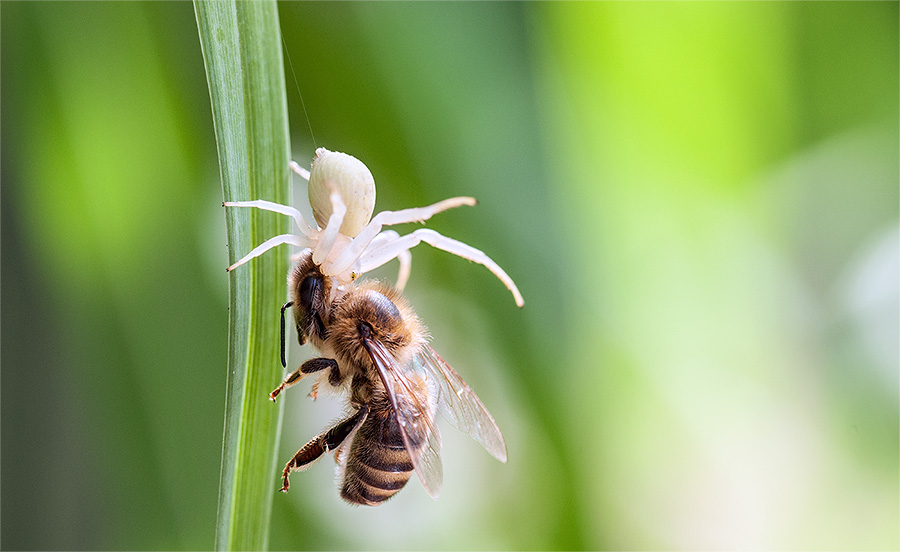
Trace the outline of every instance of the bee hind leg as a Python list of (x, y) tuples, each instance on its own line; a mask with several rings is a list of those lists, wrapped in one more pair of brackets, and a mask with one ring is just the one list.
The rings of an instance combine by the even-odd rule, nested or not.
[(287, 492), (289, 488), (289, 475), (291, 471), (299, 471), (307, 468), (324, 454), (339, 447), (344, 440), (365, 420), (369, 410), (368, 406), (363, 405), (355, 414), (315, 437), (302, 447), (286, 465), (282, 473), (283, 484), (280, 492)]
[(303, 376), (317, 372), (326, 369), (332, 369), (329, 377), (329, 381), (332, 385), (337, 386), (342, 382), (338, 365), (335, 360), (326, 358), (313, 358), (305, 362), (295, 371), (288, 375), (280, 385), (269, 394), (269, 398), (274, 402), (279, 394), (299, 381)]

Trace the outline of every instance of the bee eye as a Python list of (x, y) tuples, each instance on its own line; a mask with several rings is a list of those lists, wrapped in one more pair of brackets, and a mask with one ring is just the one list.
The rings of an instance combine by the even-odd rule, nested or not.
[(314, 302), (321, 299), (323, 284), (323, 279), (319, 276), (309, 276), (304, 279), (300, 286), (299, 293), (300, 302), (308, 311), (310, 306), (314, 304)]

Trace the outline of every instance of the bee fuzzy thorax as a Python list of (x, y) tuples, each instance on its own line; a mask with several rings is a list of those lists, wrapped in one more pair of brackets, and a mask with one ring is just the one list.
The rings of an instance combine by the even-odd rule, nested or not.
[(346, 363), (357, 366), (372, 366), (372, 361), (362, 341), (372, 338), (382, 343), (401, 364), (407, 362), (412, 355), (419, 351), (426, 341), (426, 332), (415, 313), (403, 297), (394, 288), (375, 281), (367, 281), (355, 286), (352, 293), (348, 293), (340, 297), (335, 301), (329, 320), (329, 339), (338, 355), (342, 355)]

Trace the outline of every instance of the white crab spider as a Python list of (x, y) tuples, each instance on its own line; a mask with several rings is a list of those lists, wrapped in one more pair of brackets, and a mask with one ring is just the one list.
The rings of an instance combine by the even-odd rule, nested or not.
[(279, 235), (265, 241), (227, 269), (231, 270), (281, 244), (289, 244), (312, 251), (313, 259), (324, 275), (335, 278), (340, 286), (348, 284), (361, 275), (397, 258), (401, 265), (396, 287), (401, 291), (409, 277), (411, 261), (410, 249), (422, 242), (484, 266), (500, 279), (512, 293), (518, 306), (522, 308), (524, 301), (514, 282), (503, 269), (480, 250), (423, 227), (403, 236), (392, 230), (382, 230), (384, 226), (426, 221), (435, 214), (456, 207), (476, 204), (475, 198), (457, 197), (444, 200), (429, 206), (395, 211), (382, 211), (373, 217), (375, 194), (374, 179), (366, 166), (353, 156), (318, 148), (309, 172), (291, 161), (291, 169), (309, 182), (309, 199), (318, 228), (311, 227), (297, 209), (265, 200), (226, 202), (225, 207), (251, 207), (283, 214), (293, 218), (300, 233)]

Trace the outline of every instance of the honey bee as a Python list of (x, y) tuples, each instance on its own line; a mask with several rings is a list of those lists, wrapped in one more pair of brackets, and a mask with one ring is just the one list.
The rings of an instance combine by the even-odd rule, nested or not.
[(414, 470), (430, 497), (438, 498), (442, 485), (441, 441), (435, 418), (439, 411), (457, 428), (469, 434), (500, 462), (506, 462), (506, 446), (501, 433), (491, 415), (468, 385), (428, 344), (426, 330), (402, 295), (395, 288), (373, 281), (360, 281), (329, 303), (328, 299), (333, 279), (324, 275), (307, 252), (290, 274), (291, 300), (285, 307), (292, 306), (299, 340), (302, 344), (308, 339), (323, 355), (305, 362), (269, 394), (272, 400), (307, 374), (320, 374), (329, 385), (348, 389), (351, 415), (315, 437), (297, 451), (284, 468), (282, 492), (289, 490), (289, 472), (304, 470), (326, 453), (336, 451), (342, 497), (350, 503), (373, 506), (379, 505), (403, 488)]
[[(311, 227), (297, 209), (263, 200), (228, 202), (223, 206), (256, 208), (293, 217), (300, 234), (286, 234), (268, 239), (229, 267), (229, 271), (281, 244), (291, 244), (303, 250), (292, 258), (298, 262), (287, 278), (291, 300), (281, 308), (282, 363), (285, 367), (285, 310), (291, 306), (300, 345), (309, 340), (322, 355), (305, 362), (269, 394), (271, 400), (309, 374), (317, 376), (312, 395), (323, 384), (348, 391), (351, 415), (304, 444), (284, 468), (282, 492), (289, 490), (289, 472), (305, 469), (326, 453), (334, 452), (339, 467), (342, 497), (353, 504), (379, 505), (405, 486), (414, 470), (431, 497), (438, 498), (442, 482), (441, 443), (436, 421), (438, 411), (457, 428), (469, 434), (499, 461), (506, 462), (506, 446), (501, 433), (489, 412), (462, 378), (428, 344), (427, 331), (401, 293), (410, 273), (410, 249), (422, 242), (485, 266), (506, 285), (520, 308), (525, 303), (514, 282), (493, 260), (477, 249), (426, 228), (403, 236), (382, 226), (424, 221), (447, 209), (476, 203), (471, 197), (454, 197), (426, 207), (381, 212), (373, 217), (375, 192), (374, 179), (364, 164), (350, 155), (318, 148), (309, 172), (292, 162), (291, 169), (309, 181), (309, 199), (318, 228)], [(395, 287), (357, 278), (395, 258), (401, 263)]]

